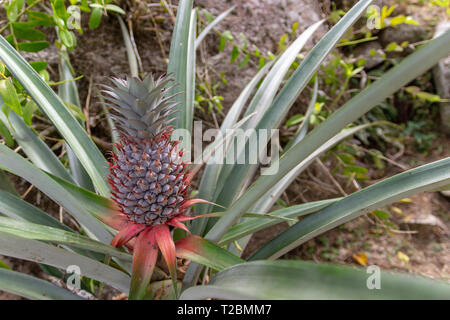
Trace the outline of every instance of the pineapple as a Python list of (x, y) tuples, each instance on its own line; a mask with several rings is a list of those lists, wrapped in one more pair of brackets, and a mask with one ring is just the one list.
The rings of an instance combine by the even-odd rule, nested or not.
[(171, 141), (170, 137), (173, 129), (170, 124), (173, 120), (175, 102), (171, 101), (174, 96), (168, 96), (166, 86), (172, 80), (164, 76), (156, 80), (150, 75), (143, 80), (137, 78), (113, 79), (114, 87), (105, 86), (105, 99), (109, 101), (109, 106), (116, 112), (113, 116), (120, 132), (121, 139), (111, 157), (109, 182), (112, 190), (112, 197), (117, 209), (112, 216), (103, 218), (104, 222), (119, 231), (111, 242), (114, 247), (125, 245), (133, 252), (132, 276), (129, 299), (139, 299), (144, 298), (158, 254), (158, 246), (168, 265), (173, 284), (175, 297), (177, 295), (176, 256), (175, 246), (169, 226), (183, 229), (190, 232), (182, 222), (197, 218), (185, 214), (186, 208), (195, 203), (210, 203), (200, 199), (187, 199), (186, 193), (193, 175), (186, 170), (187, 163), (182, 161), (183, 151), (178, 149), (179, 141)]
[(120, 129), (121, 141), (116, 146), (116, 152), (112, 154), (112, 162), (110, 166), (110, 183), (114, 200), (123, 214), (127, 216), (130, 221), (148, 226), (165, 223), (182, 212), (189, 183), (188, 176), (185, 170), (186, 164), (182, 159), (182, 152), (177, 149), (178, 142), (169, 140), (172, 130), (170, 123), (174, 120), (173, 113), (173, 108), (176, 104), (167, 96), (165, 87), (171, 79), (167, 77), (162, 77), (155, 81), (150, 74), (142, 82), (139, 78), (113, 79), (114, 87), (108, 87), (103, 91), (108, 95), (104, 98), (113, 104), (109, 104), (116, 113), (113, 117)]

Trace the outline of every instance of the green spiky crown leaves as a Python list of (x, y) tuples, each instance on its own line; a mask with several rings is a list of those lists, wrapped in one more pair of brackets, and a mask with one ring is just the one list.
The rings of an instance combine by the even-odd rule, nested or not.
[(111, 116), (119, 125), (122, 132), (127, 134), (127, 136), (140, 139), (151, 139), (170, 129), (170, 123), (174, 121), (173, 113), (173, 108), (178, 104), (170, 100), (177, 94), (170, 96), (165, 96), (170, 88), (166, 89), (167, 84), (174, 79), (172, 79), (166, 76), (162, 76), (155, 81), (152, 75), (149, 75), (142, 80), (136, 77), (128, 77), (126, 80), (117, 78), (111, 79), (116, 87), (104, 86), (107, 89), (102, 91), (108, 95), (103, 97), (111, 103), (107, 104), (118, 114)]
[(167, 77), (160, 77), (156, 82), (150, 74), (143, 81), (138, 78), (112, 79), (115, 87), (105, 86), (106, 99), (110, 102), (109, 106), (115, 111), (114, 119), (119, 126), (122, 141), (116, 145), (116, 151), (112, 153), (109, 181), (112, 189), (113, 198), (122, 213), (135, 223), (150, 225), (166, 223), (183, 212), (186, 204), (186, 192), (189, 185), (189, 180), (182, 157), (183, 153), (177, 147), (178, 142), (169, 140), (172, 130), (170, 124), (173, 120), (173, 107), (177, 104), (170, 100), (174, 95), (167, 97), (167, 84), (172, 80)]

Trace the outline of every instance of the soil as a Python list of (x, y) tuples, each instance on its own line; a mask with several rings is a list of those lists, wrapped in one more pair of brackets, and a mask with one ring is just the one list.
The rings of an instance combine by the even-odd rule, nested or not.
[[(449, 241), (450, 219), (450, 200), (437, 192), (419, 194), (411, 197), (411, 203), (396, 203), (384, 209), (391, 212), (389, 220), (395, 227), (388, 227), (369, 213), (306, 243), (287, 254), (282, 258), (324, 261), (345, 264), (361, 264), (362, 253), (367, 256), (367, 265), (375, 264), (386, 270), (398, 270), (450, 281), (450, 249)], [(265, 51), (276, 52), (279, 39), (286, 33), (290, 33), (293, 22), (299, 22), (298, 34), (311, 24), (328, 16), (330, 12), (330, 1), (296, 0), (246, 0), (225, 1), (197, 0), (195, 5), (205, 8), (215, 16), (236, 4), (235, 10), (217, 27), (219, 31), (230, 30), (239, 42), (239, 33), (244, 33), (250, 43)], [(77, 37), (78, 41), (76, 49), (70, 53), (71, 61), (78, 75), (85, 75), (77, 82), (82, 103), (88, 110), (88, 124), (93, 136), (98, 137), (102, 150), (106, 152), (110, 147), (110, 136), (94, 85), (106, 82), (106, 77), (129, 75), (127, 59), (118, 21), (114, 16), (103, 17), (99, 29), (88, 30), (86, 16), (82, 21), (85, 32)], [(133, 31), (135, 41), (145, 72), (163, 73), (166, 69), (173, 20), (170, 15), (158, 9), (149, 10), (144, 1), (132, 5), (124, 2)], [(217, 79), (222, 71), (229, 85), (219, 85), (218, 93), (224, 97), (224, 115), (244, 86), (257, 71), (257, 61), (251, 61), (248, 67), (237, 70), (236, 64), (230, 64), (231, 46), (227, 46), (223, 52), (218, 52), (219, 35), (211, 34), (203, 41), (198, 58), (198, 73)], [(318, 166), (313, 165), (283, 194), (283, 200), (289, 204), (294, 204), (340, 196), (339, 191), (332, 187), (325, 191), (313, 183), (305, 184), (300, 180), (308, 180), (312, 174), (330, 186), (334, 185)], [(395, 160), (408, 168), (450, 156), (450, 137), (440, 136), (428, 155), (421, 154), (411, 147), (407, 147), (403, 156)], [(256, 233), (246, 248), (246, 256), (287, 228), (287, 224), (280, 224), (266, 230)], [(59, 217), (59, 207), (34, 188), (25, 199), (55, 216)], [(44, 274), (37, 264), (0, 256), (12, 269), (43, 278)], [(305, 90), (291, 110), (291, 114), (304, 111), (309, 100), (310, 90)], [(57, 59), (54, 53), (56, 48), (49, 48), (45, 54), (49, 57), (51, 78), (57, 79)], [(388, 165), (382, 173), (374, 172), (375, 176), (386, 177), (402, 171), (393, 165)], [(330, 27), (325, 23), (307, 45), (309, 49)], [(17, 188), (22, 195), (30, 185), (20, 179), (13, 178)], [(196, 116), (215, 126), (211, 114), (197, 110)], [(22, 298), (0, 291), (0, 300)], [(111, 298), (118, 293), (110, 290), (104, 298)], [(341, 1), (341, 6), (349, 6), (351, 1)], [(432, 12), (426, 10), (426, 16), (436, 17)], [(356, 191), (350, 187), (344, 191), (350, 193)], [(333, 164), (325, 161), (327, 167), (332, 168)]]

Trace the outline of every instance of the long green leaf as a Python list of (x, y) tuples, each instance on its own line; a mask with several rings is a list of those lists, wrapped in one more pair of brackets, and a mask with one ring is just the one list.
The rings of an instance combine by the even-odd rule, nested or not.
[(306, 136), (308, 129), (310, 120), (313, 113), (314, 112), (317, 99), (318, 89), (318, 83), (319, 81), (316, 76), (314, 80), (314, 86), (312, 94), (311, 99), (306, 112), (302, 123), (301, 124), (298, 128), (296, 133), (286, 146), (284, 150), (288, 150), (291, 147), (299, 142)]
[(118, 270), (96, 261), (81, 255), (34, 240), (26, 239), (9, 234), (0, 232), (0, 241), (2, 245), (0, 247), (0, 254), (17, 258), (36, 262), (52, 266), (66, 270), (68, 266), (75, 265), (79, 267), (82, 275), (106, 283), (123, 292), (128, 292), (129, 287), (130, 277), (124, 273)]
[(388, 125), (393, 123), (383, 121), (379, 121), (377, 122), (369, 123), (345, 129), (340, 132), (319, 147), (293, 169), (282, 178), (263, 196), (252, 206), (252, 211), (259, 212), (267, 212), (286, 189), (309, 165), (323, 153), (331, 148), (343, 140), (353, 135), (357, 132), (368, 128), (372, 126), (382, 125), (384, 124)]
[[(324, 36), (310, 52), (285, 85), (275, 99), (255, 129), (270, 129), (278, 127), (284, 117), (303, 89), (307, 84), (327, 55), (344, 34), (366, 9), (372, 0), (361, 0)], [(209, 229), (205, 237), (213, 242), (217, 242), (233, 224), (237, 222), (243, 213), (249, 209), (254, 203), (291, 169), (292, 169), (304, 159), (299, 159), (297, 163), (281, 174), (273, 176), (264, 176), (261, 178), (276, 178), (265, 184), (261, 183), (257, 189), (251, 187), (246, 193), (245, 201), (242, 196), (227, 210), (227, 214), (224, 216)], [(236, 190), (242, 189), (245, 183), (250, 182), (248, 175), (250, 171), (254, 172), (255, 166), (251, 167), (245, 165), (235, 165), (229, 175), (225, 172), (221, 175), (228, 177), (225, 187), (219, 187), (214, 197), (211, 201), (227, 206), (231, 204), (231, 200), (236, 197)], [(190, 282), (184, 281), (184, 283), (192, 285), (196, 282), (198, 273), (200, 275), (199, 266), (192, 265), (188, 269), (186, 277)], [(247, 149), (248, 143), (246, 145), (245, 154), (249, 154)], [(250, 198), (246, 196), (251, 192), (253, 193)], [(208, 221), (208, 225), (212, 225), (211, 221)], [(334, 134), (327, 137), (331, 138)], [(257, 182), (263, 180), (260, 178)], [(230, 194), (226, 193), (231, 190)]]
[(307, 217), (280, 234), (257, 251), (248, 259), (252, 260), (256, 260), (269, 258), (274, 259), (280, 256), (310, 239), (324, 232), (371, 211), (385, 205), (420, 192), (431, 190), (436, 187), (443, 186), (450, 183), (450, 157), (449, 157), (396, 175), (363, 189), (348, 196), (315, 214)]
[(83, 129), (61, 100), (39, 75), (17, 52), (1, 35), (0, 37), (0, 57), (3, 61), (9, 70), (28, 92), (33, 99), (40, 107), (52, 122), (71, 147), (89, 174), (99, 193), (105, 196), (110, 196), (110, 190), (106, 181), (107, 173), (107, 168), (105, 159), (96, 146)]
[(192, 128), (194, 116), (195, 85), (196, 65), (196, 54), (195, 45), (196, 31), (197, 15), (197, 11), (195, 8), (192, 12), (190, 19), (189, 29), (188, 46), (186, 54), (187, 54), (186, 77), (186, 86), (184, 108), (185, 116), (184, 120), (185, 124), (183, 128), (189, 130), (189, 132), (192, 132)]
[(175, 79), (175, 83), (180, 84), (169, 91), (169, 95), (181, 92), (183, 92), (175, 97), (174, 101), (181, 103), (173, 109), (178, 111), (175, 124), (176, 129), (186, 129), (191, 133), (193, 117), (193, 101), (189, 101), (194, 98), (194, 82), (195, 72), (193, 72), (195, 67), (195, 49), (194, 45), (195, 37), (195, 31), (194, 27), (196, 21), (192, 19), (193, 13), (193, 0), (180, 0), (178, 7), (177, 16), (172, 37), (170, 53), (169, 57), (168, 74), (173, 73)]
[[(0, 191), (0, 213), (15, 220), (15, 221), (20, 220), (46, 227), (56, 228), (63, 231), (72, 232), (70, 228), (62, 224), (57, 220), (40, 209), (32, 205), (18, 197), (3, 191)], [(69, 249), (78, 253), (89, 257), (98, 260), (104, 259), (104, 255), (98, 254), (94, 252), (73, 247), (68, 244)]]
[[(398, 273), (382, 272), (372, 275), (373, 271), (369, 273), (365, 269), (301, 261), (277, 260), (279, 261), (259, 261), (240, 264), (227, 269), (215, 275), (207, 286), (199, 286), (188, 289), (181, 295), (180, 299), (204, 299), (208, 298), (231, 299), (249, 299), (326, 300), (330, 299), (351, 300), (387, 299), (392, 300), (427, 299), (448, 299), (450, 295), (450, 285), (446, 283), (421, 277)], [(369, 278), (379, 276), (380, 284), (378, 289), (376, 281)]]
[[(230, 229), (218, 243), (218, 245), (223, 245), (242, 238), (255, 232), (279, 223), (281, 222), (273, 219), (272, 219), (250, 218), (230, 228)], [(273, 211), (270, 214), (277, 217), (294, 218), (316, 212), (340, 200), (340, 197), (335, 199), (331, 199), (296, 205)]]
[(406, 58), (399, 64), (390, 70), (379, 79), (361, 92), (343, 106), (309, 134), (299, 143), (286, 152), (273, 166), (278, 169), (278, 174), (262, 176), (228, 209), (228, 213), (224, 216), (220, 220), (208, 234), (206, 238), (213, 241), (218, 241), (224, 234), (240, 217), (250, 207), (272, 186), (313, 152), (348, 124), (354, 121), (403, 86), (427, 70), (450, 52), (450, 30), (442, 36), (431, 41), (426, 45)]
[(8, 119), (4, 113), (0, 112), (0, 120), (2, 120), (6, 123), (18, 145), (20, 146), (27, 156), (35, 165), (41, 169), (52, 173), (60, 177), (69, 181), (73, 181), (73, 180), (69, 173), (58, 158), (42, 139), (34, 133), (32, 129), (25, 123), (23, 119), (14, 112), (10, 112), (8, 117)]
[[(250, 96), (260, 81), (267, 73), (273, 62), (271, 61), (264, 66), (253, 78), (242, 91), (238, 98), (235, 101), (228, 112), (220, 128), (222, 134), (226, 134), (226, 130), (234, 127)], [(213, 197), (216, 187), (218, 178), (222, 165), (213, 163), (209, 165), (207, 162), (203, 173), (198, 192), (198, 197), (202, 199), (213, 201)], [(203, 235), (204, 230), (208, 220), (207, 218), (203, 219), (197, 219), (193, 221), (191, 228), (191, 233), (199, 235)], [(194, 212), (197, 214), (203, 214), (209, 212), (212, 206), (195, 206)]]
[(264, 80), (250, 103), (246, 111), (246, 115), (257, 111), (259, 115), (258, 117), (254, 117), (246, 127), (249, 128), (254, 128), (261, 118), (264, 113), (268, 110), (278, 90), (280, 85), (286, 74), (302, 49), (307, 42), (322, 24), (323, 24), (324, 20), (320, 20), (307, 28), (286, 50), (275, 63), (273, 67)]
[[(243, 130), (255, 129), (255, 132), (261, 132), (257, 129), (270, 129), (275, 127), (256, 127), (265, 113), (271, 108), (273, 100), (279, 88), (281, 83), (299, 52), (314, 33), (322, 24), (323, 19), (310, 26), (299, 36), (279, 58), (265, 78), (252, 99), (246, 111), (245, 116), (257, 111), (257, 116), (251, 118), (249, 122), (243, 126)], [(216, 190), (217, 198), (214, 198), (214, 202), (227, 206), (231, 203), (234, 198), (244, 189), (251, 179), (258, 167), (258, 164), (248, 165), (231, 164), (223, 166), (218, 179), (218, 183)], [(232, 155), (235, 151), (238, 156), (244, 155), (246, 157), (250, 154), (249, 147), (249, 139), (244, 145), (237, 145), (237, 151), (230, 149)], [(266, 150), (257, 150), (261, 154)], [(234, 174), (239, 171), (238, 175)]]
[(100, 219), (109, 218), (115, 214), (115, 210), (113, 202), (109, 199), (96, 194), (88, 190), (82, 188), (65, 180), (51, 174), (47, 173), (47, 176), (53, 180), (60, 188), (62, 188), (76, 199), (86, 212), (88, 212), (92, 215)]
[(226, 250), (204, 239), (197, 236), (188, 236), (176, 242), (176, 252), (178, 257), (191, 260), (195, 262), (217, 270), (222, 270), (233, 265), (238, 264), (244, 261)]
[(21, 156), (5, 146), (0, 144), (0, 168), (22, 177), (34, 185), (47, 195), (54, 201), (66, 209), (83, 227), (100, 241), (107, 243), (111, 243), (112, 236), (98, 220), (84, 207), (84, 203), (78, 200), (72, 194), (61, 188), (59, 184), (54, 181), (48, 174), (42, 171), (21, 157)]
[(19, 195), (16, 190), (13, 184), (9, 178), (3, 170), (0, 170), (0, 191), (4, 190), (12, 194), (13, 195), (17, 196)]
[[(378, 122), (370, 123), (350, 128), (342, 131), (322, 145), (312, 153), (303, 161), (281, 179), (263, 196), (253, 205), (251, 211), (264, 213), (271, 209), (276, 201), (286, 189), (304, 169), (324, 152), (332, 147), (344, 139), (359, 131), (375, 125), (390, 124), (390, 122), (380, 121)], [(239, 246), (241, 247), (243, 252), (250, 238), (250, 234), (248, 237), (242, 238), (238, 241)]]
[[(46, 175), (51, 179), (54, 184), (72, 196), (81, 207), (83, 212), (96, 217), (102, 220), (106, 220), (112, 217), (116, 213), (114, 205), (110, 199), (103, 197), (60, 178), (49, 173)], [(131, 270), (131, 264), (127, 261), (122, 260), (120, 261), (116, 260), (124, 269)], [(105, 225), (101, 225), (113, 233), (117, 231)], [(95, 223), (97, 226), (100, 222), (95, 219)], [(101, 241), (109, 244), (111, 241)]]
[(110, 246), (73, 232), (50, 227), (24, 221), (18, 221), (14, 219), (4, 217), (0, 217), (0, 232), (11, 234), (28, 239), (46, 241), (57, 243), (65, 244), (76, 247), (89, 250), (122, 259), (131, 261), (133, 257), (129, 254)]
[(28, 275), (13, 271), (0, 268), (0, 289), (33, 300), (85, 300), (69, 291), (52, 284), (48, 282)]
[(121, 16), (117, 15), (117, 19), (118, 19), (120, 25), (125, 46), (127, 54), (129, 67), (130, 69), (130, 73), (132, 77), (138, 77), (139, 74), (138, 63), (136, 55), (134, 51), (129, 32)]

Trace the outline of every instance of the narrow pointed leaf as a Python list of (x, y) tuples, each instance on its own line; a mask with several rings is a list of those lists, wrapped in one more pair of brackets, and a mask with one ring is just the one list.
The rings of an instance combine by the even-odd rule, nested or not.
[(343, 140), (353, 135), (357, 132), (373, 126), (382, 125), (392, 125), (392, 123), (384, 121), (378, 121), (344, 129), (340, 132), (320, 146), (304, 160), (282, 178), (263, 196), (252, 206), (252, 211), (265, 212), (271, 209), (271, 208), (277, 200), (286, 189), (310, 164), (322, 154)]
[[(269, 112), (276, 94), (284, 78), (299, 52), (314, 33), (322, 24), (323, 19), (310, 26), (300, 35), (278, 59), (256, 92), (247, 109), (245, 115), (251, 114), (252, 112), (256, 112), (257, 116), (251, 118), (247, 123), (243, 125), (243, 130), (254, 129), (267, 129), (276, 128), (277, 126), (270, 127), (258, 125), (266, 112)], [(237, 164), (233, 165), (227, 165), (223, 166), (219, 176), (217, 190), (221, 192), (215, 201), (228, 207), (232, 201), (245, 187), (249, 182), (257, 169), (257, 164), (249, 165), (242, 165)], [(250, 154), (249, 147), (250, 142), (248, 138), (244, 145), (237, 145), (236, 155), (240, 156), (244, 155), (245, 159)], [(229, 152), (235, 152), (233, 147)], [(261, 153), (266, 150), (257, 150)]]
[[(286, 189), (308, 166), (324, 152), (328, 150), (341, 141), (359, 131), (375, 125), (392, 124), (388, 122), (380, 121), (357, 126), (343, 130), (318, 148), (292, 170), (289, 172), (281, 179), (263, 196), (253, 205), (251, 210), (264, 213), (271, 209), (277, 200)], [(238, 241), (239, 245), (242, 249), (242, 253), (244, 251), (251, 236), (248, 236)]]
[[(58, 92), (62, 100), (70, 103), (79, 110), (81, 111), (81, 105), (76, 84), (70, 67), (70, 60), (66, 50), (60, 52), (61, 56), (59, 63), (60, 81), (66, 81), (58, 86)], [(66, 144), (67, 153), (69, 161), (69, 164), (74, 181), (80, 186), (89, 190), (93, 191), (95, 190), (91, 180), (88, 174), (75, 154), (70, 146)], [(80, 124), (84, 125), (83, 121), (79, 120)], [(66, 180), (70, 180), (65, 178)]]
[(312, 215), (307, 217), (280, 234), (262, 247), (249, 258), (251, 260), (256, 260), (269, 258), (273, 259), (277, 258), (310, 239), (320, 234), (366, 213), (385, 205), (410, 196), (417, 193), (430, 190), (450, 183), (450, 157), (449, 157), (396, 175), (363, 189), (348, 196), (320, 211)]
[(325, 20), (320, 20), (307, 28), (287, 49), (279, 58), (275, 63), (273, 67), (268, 74), (255, 94), (248, 107), (245, 114), (247, 115), (255, 111), (257, 111), (259, 115), (251, 119), (249, 123), (244, 127), (249, 128), (254, 128), (261, 118), (261, 117), (267, 110), (270, 107), (274, 97), (278, 90), (281, 83), (289, 69), (299, 53), (306, 43), (312, 36), (315, 32), (322, 24)]
[(427, 278), (400, 273), (380, 272), (380, 288), (370, 290), (367, 286), (372, 284), (366, 269), (302, 261), (277, 260), (279, 261), (258, 261), (240, 264), (227, 269), (215, 275), (207, 286), (199, 286), (187, 289), (179, 299), (204, 299), (209, 298), (232, 299), (238, 299), (242, 297), (249, 299), (325, 300), (332, 299), (344, 300), (393, 299), (397, 300), (422, 299), (447, 299), (450, 295), (450, 285), (441, 281), (432, 280)]
[(74, 232), (41, 225), (24, 221), (18, 221), (14, 219), (4, 217), (0, 217), (0, 232), (6, 233), (28, 239), (45, 241), (69, 245), (84, 249), (90, 250), (123, 259), (131, 261), (131, 255), (127, 253), (114, 248), (110, 246), (75, 233)]
[(105, 222), (114, 217), (117, 213), (117, 209), (113, 201), (76, 185), (49, 173), (46, 175), (55, 182), (59, 187), (63, 189), (77, 199), (80, 204), (87, 212)]
[[(18, 197), (3, 191), (0, 191), (0, 213), (8, 217), (12, 218), (19, 223), (22, 221), (38, 225), (38, 226), (55, 228), (64, 231), (73, 232), (70, 228), (62, 224), (57, 220), (43, 211)], [(72, 250), (78, 253), (100, 261), (104, 259), (104, 255), (99, 254), (91, 251), (66, 245)]]
[(5, 146), (0, 144), (0, 168), (22, 177), (34, 185), (47, 195), (54, 201), (66, 209), (86, 230), (90, 232), (99, 240), (105, 243), (110, 243), (113, 237), (105, 228), (86, 208), (82, 202), (81, 202), (66, 190), (61, 188), (59, 184), (46, 173), (42, 171), (32, 164), (27, 161), (18, 154)]
[[(242, 238), (253, 233), (271, 226), (278, 224), (280, 221), (271, 219), (251, 218), (232, 227), (219, 242), (218, 245), (223, 245)], [(319, 201), (296, 205), (270, 212), (272, 216), (278, 217), (295, 218), (312, 213), (316, 212), (340, 200), (340, 197), (335, 199), (332, 199)]]
[(40, 209), (30, 204), (17, 196), (4, 191), (0, 191), (0, 213), (12, 218), (17, 219), (24, 220), (33, 223), (37, 224), (66, 230), (67, 231), (72, 231), (68, 227), (63, 225), (57, 220)]
[(27, 156), (35, 165), (41, 169), (51, 173), (69, 181), (73, 182), (73, 180), (69, 173), (58, 158), (43, 140), (38, 136), (35, 133), (24, 121), (20, 116), (13, 112), (9, 113), (8, 118), (4, 113), (0, 112), (0, 121), (6, 123), (15, 140), (25, 153)]
[(217, 270), (222, 270), (230, 266), (243, 262), (244, 261), (226, 250), (204, 239), (194, 235), (191, 235), (179, 240), (175, 243), (176, 249), (176, 253), (178, 257), (191, 260), (195, 262)]
[[(272, 65), (272, 60), (261, 69), (247, 85), (235, 101), (225, 117), (220, 129), (222, 134), (226, 134), (226, 131), (235, 127), (237, 121), (253, 91)], [(199, 187), (198, 196), (203, 199), (212, 200), (216, 189), (218, 176), (222, 167), (222, 164), (206, 164)], [(198, 235), (203, 235), (207, 223), (207, 219), (198, 219), (193, 222), (191, 229), (191, 232)], [(199, 206), (194, 209), (195, 214), (203, 214), (210, 211), (210, 206)]]
[(139, 74), (138, 63), (136, 55), (134, 51), (129, 32), (121, 16), (117, 15), (117, 18), (119, 22), (127, 54), (129, 69), (130, 67), (130, 73), (132, 77), (137, 77)]
[(0, 254), (26, 260), (40, 263), (52, 266), (66, 270), (68, 266), (77, 265), (81, 271), (81, 275), (106, 283), (123, 292), (128, 291), (130, 279), (126, 274), (118, 270), (84, 256), (34, 240), (26, 239), (6, 233), (0, 232)]

